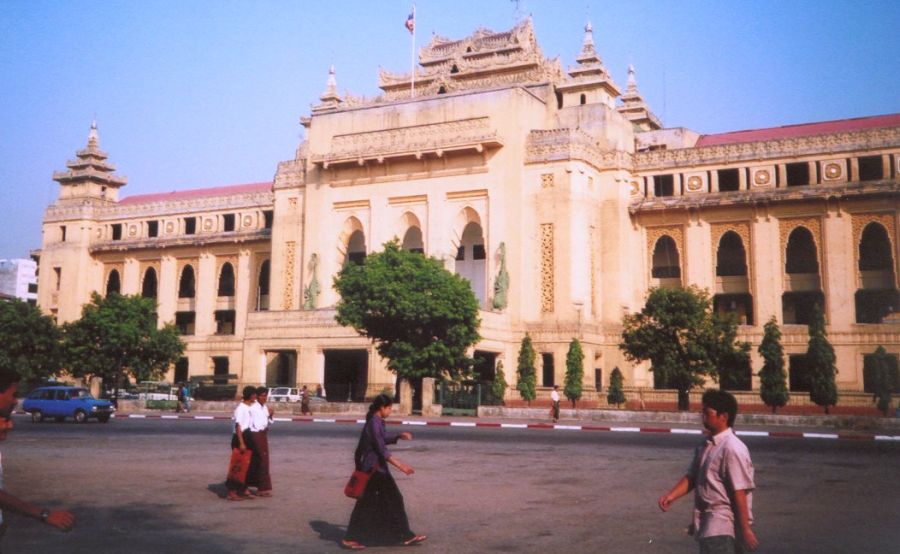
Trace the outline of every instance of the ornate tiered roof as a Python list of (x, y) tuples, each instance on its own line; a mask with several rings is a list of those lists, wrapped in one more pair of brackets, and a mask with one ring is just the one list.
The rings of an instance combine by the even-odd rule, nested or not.
[(113, 164), (107, 161), (108, 154), (100, 149), (99, 137), (96, 120), (91, 125), (86, 148), (76, 151), (77, 158), (67, 162), (68, 171), (54, 172), (53, 179), (63, 185), (75, 185), (88, 182), (93, 182), (116, 188), (126, 185), (127, 181), (125, 177), (113, 175), (115, 168)]
[(643, 97), (638, 90), (635, 77), (635, 71), (633, 65), (629, 65), (628, 72), (628, 80), (626, 92), (621, 97), (622, 105), (617, 108), (619, 112), (627, 118), (641, 130), (655, 130), (663, 127), (656, 115), (651, 112)]

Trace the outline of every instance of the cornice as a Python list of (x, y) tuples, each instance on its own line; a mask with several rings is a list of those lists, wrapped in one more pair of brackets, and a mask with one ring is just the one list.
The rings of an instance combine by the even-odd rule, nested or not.
[(632, 170), (632, 154), (627, 152), (603, 150), (597, 145), (595, 139), (580, 129), (563, 128), (550, 130), (534, 130), (529, 133), (526, 144), (526, 164), (539, 164), (543, 163), (578, 160), (590, 164), (599, 170), (622, 169)]
[(252, 231), (247, 231), (194, 235), (182, 235), (174, 237), (156, 238), (145, 238), (133, 240), (105, 241), (93, 243), (88, 250), (93, 254), (112, 252), (131, 252), (150, 249), (163, 249), (187, 246), (196, 247), (201, 247), (219, 244), (232, 244), (265, 241), (271, 240), (271, 229), (256, 229)]

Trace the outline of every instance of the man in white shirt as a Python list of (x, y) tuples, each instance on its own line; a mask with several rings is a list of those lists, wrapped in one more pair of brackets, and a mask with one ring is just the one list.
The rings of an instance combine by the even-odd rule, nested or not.
[[(66, 511), (53, 510), (29, 503), (7, 492), (3, 483), (3, 476), (2, 465), (0, 465), (0, 509), (5, 510), (35, 519), (64, 531), (70, 531), (74, 525), (75, 521), (74, 515)], [(17, 402), (15, 395), (18, 387), (19, 375), (13, 370), (4, 366), (0, 371), (0, 441), (6, 440), (7, 432), (13, 428), (11, 417), (12, 412)], [(0, 538), (4, 534), (8, 525), (0, 512)]]
[(248, 473), (247, 485), (257, 487), (256, 495), (263, 497), (272, 497), (272, 485), (270, 471), (270, 460), (267, 433), (267, 429), (273, 420), (273, 408), (267, 404), (269, 390), (265, 387), (257, 387), (256, 392), (256, 402), (250, 406), (250, 440), (253, 451), (253, 456)]
[(554, 385), (551, 395), (552, 406), (551, 411), (551, 415), (553, 422), (557, 422), (559, 420), (560, 410), (560, 396), (558, 390), (559, 389), (558, 385)]
[(234, 432), (232, 439), (232, 454), (226, 484), (228, 491), (227, 499), (232, 501), (248, 499), (253, 497), (246, 485), (246, 480), (252, 454), (250, 441), (251, 407), (256, 401), (256, 388), (252, 386), (245, 386), (242, 395), (242, 400), (235, 409), (233, 414)]

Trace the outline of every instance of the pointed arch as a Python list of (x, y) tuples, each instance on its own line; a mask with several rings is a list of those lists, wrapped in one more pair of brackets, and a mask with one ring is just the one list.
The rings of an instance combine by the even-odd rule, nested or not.
[(819, 273), (818, 253), (813, 234), (810, 230), (803, 226), (798, 226), (793, 229), (788, 238), (785, 253), (785, 273), (792, 274)]
[(664, 234), (657, 240), (653, 251), (651, 276), (654, 278), (681, 278), (680, 258), (676, 243), (674, 239), (668, 235)]
[(145, 272), (142, 281), (141, 292), (141, 296), (147, 298), (157, 298), (158, 282), (157, 273), (154, 267), (148, 267)]
[(235, 295), (235, 274), (233, 265), (229, 262), (225, 262), (220, 269), (217, 292), (217, 296), (222, 297), (231, 297)]
[(727, 230), (720, 238), (716, 256), (716, 276), (747, 276), (746, 250), (743, 241), (738, 233), (732, 230)]
[(107, 278), (106, 287), (106, 295), (108, 296), (112, 294), (121, 294), (121, 280), (118, 269), (112, 269), (109, 273)]
[(266, 259), (260, 264), (257, 285), (257, 310), (264, 311), (269, 309), (270, 279), (270, 260)]
[(421, 253), (424, 253), (424, 242), (421, 224), (417, 216), (411, 212), (405, 212), (401, 217), (401, 225), (404, 230), (401, 246), (404, 250)]
[(896, 285), (895, 263), (890, 232), (880, 221), (869, 221), (862, 229), (857, 247), (859, 287), (855, 293), (856, 323), (883, 323), (887, 317), (900, 311), (900, 291)]
[(894, 263), (892, 252), (892, 245), (886, 228), (878, 222), (872, 221), (863, 228), (858, 246), (858, 270), (863, 271), (893, 271)]
[(455, 265), (455, 272), (469, 281), (479, 304), (483, 306), (486, 298), (486, 247), (484, 233), (480, 216), (477, 211), (467, 206), (460, 211), (456, 218), (454, 230), (454, 244), (456, 248)]
[(194, 270), (191, 264), (187, 264), (182, 270), (179, 280), (178, 298), (194, 298), (196, 293), (196, 279)]

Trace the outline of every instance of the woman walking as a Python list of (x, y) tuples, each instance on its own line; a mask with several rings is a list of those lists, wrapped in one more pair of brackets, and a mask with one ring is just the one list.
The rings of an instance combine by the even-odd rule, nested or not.
[(371, 473), (363, 495), (358, 499), (352, 513), (347, 532), (341, 544), (346, 548), (358, 550), (370, 545), (412, 545), (423, 541), (428, 537), (416, 534), (410, 530), (402, 496), (388, 468), (389, 463), (407, 475), (414, 473), (414, 468), (403, 463), (391, 454), (386, 445), (397, 443), (398, 439), (411, 440), (412, 434), (407, 432), (390, 435), (386, 435), (385, 420), (391, 413), (393, 401), (388, 395), (381, 394), (371, 403), (354, 457), (356, 469)]

